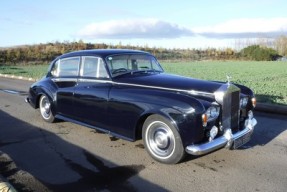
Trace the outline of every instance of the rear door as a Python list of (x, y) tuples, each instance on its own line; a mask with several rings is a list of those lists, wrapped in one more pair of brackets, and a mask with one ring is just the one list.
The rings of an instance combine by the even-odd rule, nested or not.
[(75, 87), (77, 84), (77, 80), (79, 72), (80, 62), (80, 57), (68, 57), (70, 58), (59, 59), (54, 65), (51, 71), (52, 79), (52, 81), (56, 84), (58, 89), (56, 93), (56, 105), (57, 113), (64, 116), (71, 118), (75, 116), (74, 107), (73, 108), (74, 98), (74, 93)]

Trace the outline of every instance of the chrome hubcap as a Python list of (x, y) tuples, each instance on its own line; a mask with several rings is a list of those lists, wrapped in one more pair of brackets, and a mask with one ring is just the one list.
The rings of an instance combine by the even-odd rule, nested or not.
[(50, 104), (46, 102), (44, 106), (45, 112), (48, 113), (49, 113), (50, 109)]
[(159, 131), (157, 132), (156, 133), (154, 138), (155, 142), (155, 145), (156, 143), (157, 147), (162, 148), (166, 148), (168, 146), (169, 142), (169, 138), (166, 134), (166, 133)]
[(169, 127), (165, 123), (158, 121), (151, 123), (147, 129), (146, 136), (147, 145), (151, 152), (156, 156), (160, 158), (167, 158), (173, 153), (175, 145), (174, 136), (172, 132)]
[(40, 106), (41, 116), (42, 114), (43, 118), (48, 119), (50, 116), (50, 111), (51, 113), (50, 108), (51, 105), (47, 97), (45, 96), (44, 95), (41, 99)]

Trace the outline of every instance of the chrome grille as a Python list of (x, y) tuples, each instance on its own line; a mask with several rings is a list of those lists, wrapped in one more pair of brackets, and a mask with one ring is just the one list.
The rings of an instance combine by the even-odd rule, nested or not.
[(239, 119), (240, 99), (240, 89), (234, 85), (232, 84), (224, 84), (215, 94), (216, 101), (220, 104), (221, 104), (222, 108), (221, 122), (222, 122), (223, 129), (229, 129), (227, 128), (236, 129), (239, 127)]

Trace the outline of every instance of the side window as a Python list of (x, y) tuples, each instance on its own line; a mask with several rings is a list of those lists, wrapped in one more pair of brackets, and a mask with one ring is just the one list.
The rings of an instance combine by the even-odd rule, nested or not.
[(54, 65), (51, 71), (51, 74), (55, 77), (75, 76), (79, 75), (78, 74), (79, 66), (80, 62), (80, 58), (78, 57), (73, 57), (71, 58), (67, 58), (58, 60)]
[(91, 57), (87, 56), (82, 58), (82, 64), (80, 72), (80, 75), (84, 77), (102, 78), (109, 78), (108, 74), (106, 70), (105, 65), (102, 59), (97, 57)]
[(51, 70), (51, 75), (54, 77), (58, 77), (59, 75), (59, 66), (60, 60), (56, 61), (56, 62)]
[(152, 68), (152, 64), (151, 64), (150, 60), (144, 59), (141, 59), (137, 60), (137, 62), (138, 70), (145, 69), (151, 69)]

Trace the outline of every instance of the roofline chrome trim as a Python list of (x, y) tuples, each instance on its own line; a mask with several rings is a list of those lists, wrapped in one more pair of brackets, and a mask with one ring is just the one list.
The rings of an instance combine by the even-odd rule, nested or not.
[(214, 93), (202, 92), (203, 91), (190, 90), (178, 89), (162, 87), (146, 85), (137, 84), (125, 83), (115, 82), (111, 80), (104, 80), (94, 79), (76, 78), (53, 78), (52, 81), (57, 82), (61, 81), (65, 82), (70, 81), (90, 82), (107, 83), (111, 83), (117, 85), (122, 85), (138, 87), (155, 89), (171, 91), (180, 92), (184, 92), (191, 95), (201, 96), (205, 96), (214, 97)]

